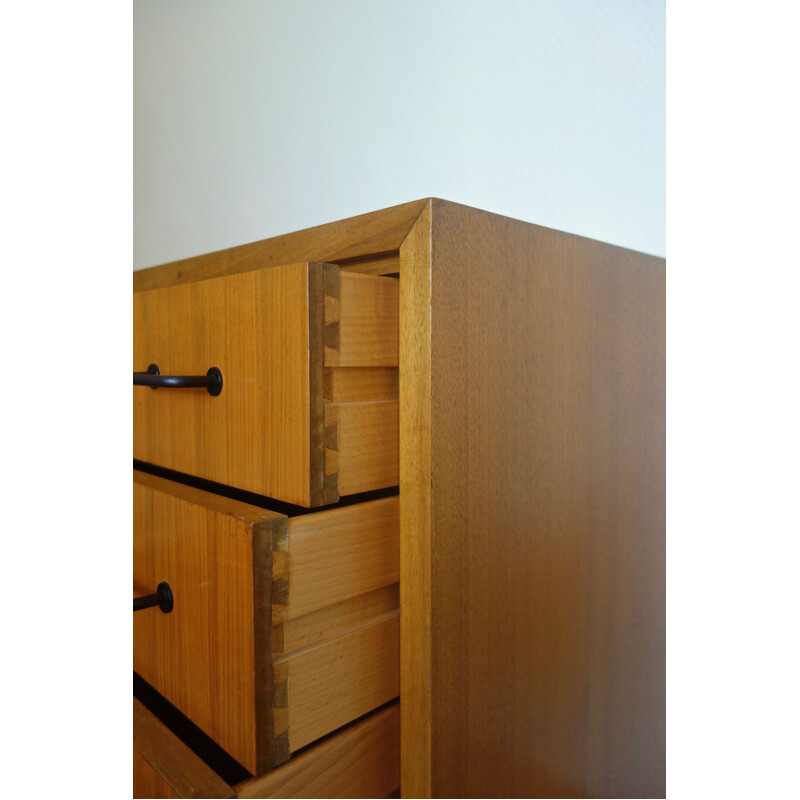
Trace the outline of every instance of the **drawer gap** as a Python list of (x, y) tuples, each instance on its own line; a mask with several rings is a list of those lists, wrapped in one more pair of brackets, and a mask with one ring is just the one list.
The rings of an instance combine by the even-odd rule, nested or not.
[(378, 254), (346, 260), (337, 260), (336, 262), (342, 270), (367, 274), (398, 278), (401, 270), (399, 252), (395, 251), (390, 253)]
[(198, 727), (140, 676), (134, 671), (133, 676), (133, 696), (138, 700), (174, 734), (182, 741), (224, 781), (232, 785), (253, 777), (251, 773)]
[(185, 485), (282, 514), (288, 517), (292, 517), (315, 513), (325, 510), (348, 506), (397, 495), (400, 491), (397, 486), (344, 496), (337, 503), (310, 508), (289, 503), (186, 474), (134, 459), (133, 468), (142, 472), (164, 478)]

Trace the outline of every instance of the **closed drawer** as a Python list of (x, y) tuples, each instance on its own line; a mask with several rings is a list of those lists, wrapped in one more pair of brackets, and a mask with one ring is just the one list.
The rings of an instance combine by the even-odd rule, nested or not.
[(189, 389), (134, 387), (134, 459), (306, 507), (335, 503), (343, 496), (398, 484), (398, 282), (392, 278), (340, 271), (335, 265), (300, 263), (134, 293), (134, 372), (144, 372), (156, 364), (161, 375), (205, 375), (213, 366), (222, 373), (222, 391), (214, 397), (202, 387)]
[(397, 496), (291, 517), (134, 471), (134, 596), (154, 593), (159, 583), (168, 582), (174, 595), (174, 609), (168, 614), (154, 607), (134, 613), (134, 670), (249, 771), (258, 775), (287, 760), (292, 753), (398, 695), (398, 509)]
[(133, 798), (228, 798), (237, 796), (235, 790), (228, 784), (187, 745), (181, 740), (138, 700), (133, 699)]
[(133, 798), (377, 798), (395, 796), (399, 784), (400, 716), (397, 702), (370, 714), (308, 749), (287, 764), (265, 775), (233, 784), (226, 782), (140, 702), (134, 698), (133, 709)]

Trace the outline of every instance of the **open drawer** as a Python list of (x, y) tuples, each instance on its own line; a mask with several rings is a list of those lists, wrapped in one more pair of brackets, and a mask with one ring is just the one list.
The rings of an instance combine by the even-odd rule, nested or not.
[(155, 593), (161, 582), (169, 584), (175, 603), (168, 614), (155, 607), (134, 612), (134, 671), (250, 772), (258, 775), (287, 760), (292, 753), (399, 695), (398, 630), (398, 496), (290, 517), (136, 471), (134, 475), (134, 598)]
[(205, 388), (134, 387), (134, 459), (306, 507), (335, 503), (342, 496), (393, 486), (398, 484), (398, 281), (393, 278), (340, 271), (336, 265), (298, 263), (134, 293), (134, 377), (157, 369), (159, 381), (176, 376), (205, 376), (212, 369), (222, 378), (214, 393)]

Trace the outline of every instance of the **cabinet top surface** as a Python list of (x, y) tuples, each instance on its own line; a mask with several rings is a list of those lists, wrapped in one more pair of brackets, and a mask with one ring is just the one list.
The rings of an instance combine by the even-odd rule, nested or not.
[[(201, 280), (300, 261), (312, 261), (337, 263), (397, 253), (422, 211), (429, 205), (433, 213), (430, 218), (434, 220), (436, 209), (441, 207), (462, 208), (465, 212), (480, 213), (499, 220), (509, 218), (437, 198), (430, 197), (310, 228), (133, 272), (133, 290), (139, 291)], [(514, 220), (519, 225), (548, 230), (532, 223)], [(586, 237), (566, 233), (562, 235), (581, 239)], [(610, 245), (604, 245), (621, 251), (625, 249)]]

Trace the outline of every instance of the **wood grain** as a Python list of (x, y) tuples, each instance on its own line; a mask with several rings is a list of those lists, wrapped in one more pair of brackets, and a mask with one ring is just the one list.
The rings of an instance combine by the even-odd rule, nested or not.
[(273, 553), (272, 574), (273, 586), (285, 581), (285, 591), (280, 604), (272, 604), (272, 624), (279, 624), (386, 586), (396, 583), (399, 577), (399, 509), (397, 496), (378, 500), (291, 518), (289, 522), (288, 551)]
[(272, 653), (274, 657), (294, 651), (361, 626), (378, 617), (382, 617), (399, 609), (399, 589), (397, 583), (325, 607), (278, 625), (274, 625), (272, 631)]
[(149, 475), (134, 472), (133, 509), (133, 559), (135, 595), (153, 593), (161, 580), (170, 583), (175, 599), (174, 611), (165, 615), (154, 607), (134, 614), (134, 670), (252, 773), (268, 769), (272, 726), (265, 697), (271, 684), (269, 619), (270, 615), (270, 548), (273, 534), (285, 537), (286, 519), (278, 514), (225, 499)]
[(162, 724), (153, 714), (134, 698), (133, 703), (133, 798), (228, 798), (236, 796), (234, 790), (226, 783), (187, 746)]
[[(401, 250), (403, 283), (401, 301), (401, 565), (403, 740), (402, 792), (411, 797), (664, 797), (664, 260), (439, 201), (433, 201), (430, 231), (433, 266), (423, 227), (417, 226)], [(428, 352), (425, 315), (431, 314)]]
[(325, 437), (325, 472), (338, 473), (338, 491), (342, 496), (397, 485), (399, 477), (399, 410), (397, 401), (375, 401), (377, 402), (324, 403)]
[(273, 662), (275, 685), (286, 683), (286, 714), (282, 717), (275, 712), (275, 738), (288, 729), (289, 749), (293, 752), (399, 695), (398, 614), (394, 613), (332, 639), (277, 659)]
[(309, 448), (308, 452), (310, 471), (309, 476), (310, 482), (309, 495), (311, 507), (339, 502), (340, 498), (336, 476), (329, 478), (325, 466), (324, 426), (324, 275), (329, 266), (316, 263), (308, 263), (308, 347), (309, 393), (308, 397), (309, 411)]
[(342, 271), (349, 272), (358, 272), (366, 274), (379, 275), (399, 275), (400, 269), (400, 264), (399, 253), (397, 252), (378, 257), (370, 257), (345, 261), (337, 260), (337, 263)]
[(336, 266), (326, 266), (325, 310), (325, 339), (324, 362), (325, 367), (396, 367), (398, 363), (398, 341), (399, 283), (396, 279), (356, 273), (341, 272)]
[(399, 784), (399, 751), (400, 719), (399, 706), (395, 703), (360, 720), (292, 759), (289, 763), (267, 775), (236, 785), (237, 798), (378, 798), (390, 796)]
[[(432, 280), (431, 207), (426, 205), (400, 250), (402, 277), (400, 283), (400, 332), (401, 354), (399, 370), (402, 389), (399, 406), (399, 422), (402, 433), (399, 455), (400, 497), (400, 554), (401, 750), (401, 788), (405, 797), (431, 798), (433, 758), (431, 744), (432, 699), (431, 584), (432, 541), (431, 380), (431, 284)], [(452, 469), (460, 469), (455, 461)]]
[(397, 632), (399, 552), (399, 517), (397, 496), (291, 518), (151, 475), (134, 471), (134, 596), (152, 593), (160, 581), (168, 581), (175, 596), (175, 608), (169, 615), (152, 608), (134, 615), (134, 670), (252, 773), (260, 774), (288, 759), (291, 752), (396, 696), (398, 680)]
[(301, 261), (336, 262), (340, 260), (396, 252), (426, 202), (420, 200), (290, 234), (134, 272), (133, 277), (133, 291), (141, 291), (250, 271)]
[(397, 400), (399, 395), (398, 368), (350, 368), (329, 368), (324, 370), (323, 381), (324, 390), (323, 394), (326, 401), (333, 402), (353, 402), (375, 400)]
[[(134, 387), (134, 458), (164, 467), (303, 506), (315, 506), (337, 502), (340, 495), (396, 485), (396, 475), (387, 474), (385, 463), (396, 452), (397, 422), (382, 408), (348, 409), (340, 418), (344, 429), (353, 422), (353, 431), (340, 431), (346, 449), (326, 463), (323, 370), (324, 353), (337, 355), (330, 362), (359, 371), (359, 375), (339, 380), (350, 396), (364, 397), (373, 387), (381, 400), (392, 382), (385, 369), (397, 364), (398, 332), (398, 283), (395, 279), (359, 274), (340, 275), (336, 266), (303, 263), (136, 293), (134, 297), (134, 370), (143, 371), (154, 362), (164, 374), (204, 374), (214, 365), (223, 373), (223, 391), (214, 398), (203, 389), (177, 390)], [(375, 378), (365, 379), (363, 367), (375, 368)], [(363, 436), (373, 436), (371, 448)], [(346, 474), (337, 477), (340, 463)]]
[[(503, 797), (664, 796), (664, 260), (441, 201), (431, 200), (135, 274), (134, 285), (140, 289), (197, 282), (305, 259), (343, 263), (345, 274), (384, 274), (398, 260), (399, 285), (400, 565), (403, 796)], [(391, 603), (389, 586), (294, 618), (272, 631), (271, 650), (276, 653), (270, 726), (287, 753), (318, 736), (320, 717), (337, 726), (341, 707), (361, 693), (382, 696), (393, 689), (391, 675), (376, 679), (386, 691), (341, 683), (365, 672), (362, 636), (390, 656), (397, 644), (386, 624), (397, 625), (397, 614), (365, 625), (365, 616)], [(388, 430), (391, 378), (319, 365), (323, 389), (311, 389), (309, 461), (323, 471), (317, 497), (357, 491), (377, 472), (397, 483), (397, 438), (374, 445)], [(323, 349), (341, 352), (341, 292), (329, 293), (322, 269), (329, 318), (321, 336)], [(386, 419), (379, 424), (363, 409), (382, 405)], [(307, 309), (308, 316), (325, 314), (325, 298)], [(296, 719), (291, 697), (308, 711)], [(182, 426), (187, 413), (175, 411), (173, 422)], [(366, 397), (373, 385), (383, 394)]]
[(223, 390), (217, 398), (202, 389), (177, 390), (134, 387), (134, 458), (299, 505), (322, 504), (323, 474), (311, 475), (311, 405), (322, 403), (321, 363), (312, 379), (310, 372), (309, 314), (314, 315), (314, 303), (309, 301), (309, 273), (320, 265), (297, 264), (134, 294), (134, 370), (145, 371), (150, 363), (157, 363), (162, 374), (189, 375), (204, 374), (213, 365), (223, 373)]
[(133, 798), (162, 798), (169, 800), (180, 797), (159, 773), (140, 754), (134, 746), (133, 753)]

